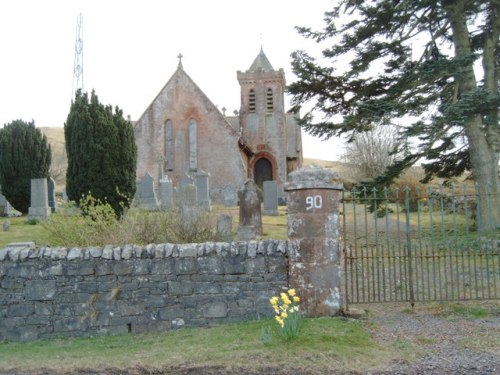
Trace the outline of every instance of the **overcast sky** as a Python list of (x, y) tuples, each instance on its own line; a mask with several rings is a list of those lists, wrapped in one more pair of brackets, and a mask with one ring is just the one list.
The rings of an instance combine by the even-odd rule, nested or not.
[[(83, 19), (83, 79), (85, 92), (95, 89), (101, 103), (119, 107), (134, 120), (138, 119), (175, 71), (178, 63), (177, 55), (182, 52), (184, 69), (218, 108), (226, 107), (229, 115), (240, 106), (240, 88), (236, 78), (236, 71), (248, 69), (262, 46), (274, 69), (284, 68), (288, 84), (295, 80), (290, 68), (291, 52), (298, 49), (317, 50), (316, 44), (300, 35), (294, 30), (294, 26), (310, 26), (319, 30), (323, 25), (323, 13), (331, 7), (331, 0), (184, 0), (178, 1), (156, 0), (42, 0), (0, 1), (0, 126), (16, 119), (34, 120), (37, 127), (55, 127), (64, 125), (72, 97), (77, 17), (81, 12)], [(335, 160), (341, 151), (340, 141), (323, 142), (304, 134), (304, 157)]]

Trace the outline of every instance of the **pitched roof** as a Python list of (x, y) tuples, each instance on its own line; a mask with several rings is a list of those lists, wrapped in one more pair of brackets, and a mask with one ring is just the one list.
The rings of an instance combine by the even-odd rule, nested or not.
[(274, 70), (271, 64), (265, 54), (262, 47), (259, 53), (250, 67), (248, 71), (249, 72), (270, 71), (274, 71)]

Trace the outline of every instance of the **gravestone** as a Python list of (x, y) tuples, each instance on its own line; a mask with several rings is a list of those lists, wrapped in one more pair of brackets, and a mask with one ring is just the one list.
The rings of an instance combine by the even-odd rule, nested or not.
[(238, 204), (238, 200), (237, 195), (235, 190), (231, 188), (227, 188), (223, 190), (224, 204), (224, 206), (228, 207), (232, 207), (237, 205)]
[(263, 207), (263, 214), (270, 216), (279, 216), (278, 207), (278, 187), (276, 181), (263, 181), (263, 196), (264, 200)]
[(7, 216), (7, 200), (1, 191), (1, 185), (0, 187), (0, 216)]
[(192, 207), (197, 206), (197, 190), (195, 184), (189, 183), (191, 184), (185, 184), (180, 186), (177, 190), (176, 201), (175, 200), (176, 205), (183, 207), (185, 206)]
[(289, 287), (295, 288), (301, 299), (301, 307), (307, 317), (329, 316), (335, 315), (342, 311), (343, 305), (341, 289), (342, 280), (341, 225), (339, 207), (343, 185), (339, 182), (337, 174), (330, 170), (317, 167), (304, 167), (289, 174), (285, 189), (288, 195), (287, 199), (288, 213), (288, 234), (290, 250), (289, 257)]
[(6, 232), (8, 232), (10, 229), (10, 222), (8, 221), (4, 221), (2, 227), (3, 227), (3, 231)]
[(37, 179), (31, 179), (31, 205), (28, 212), (30, 218), (39, 218), (44, 219), (48, 217), (51, 213), (51, 209), (48, 204), (48, 187), (46, 178), (41, 178)]
[(147, 172), (141, 181), (140, 186), (139, 199), (139, 206), (143, 208), (151, 210), (155, 210), (159, 208), (159, 204), (156, 195), (154, 187), (154, 180), (152, 176)]
[(169, 176), (164, 176), (160, 181), (160, 193), (161, 209), (164, 210), (171, 210), (173, 206), (173, 186), (172, 181), (167, 177)]
[(232, 233), (232, 216), (227, 214), (220, 214), (217, 218), (217, 225), (216, 236), (218, 241), (225, 242), (229, 242), (233, 240)]
[(56, 188), (56, 184), (54, 179), (51, 176), (48, 180), (48, 204), (51, 209), (52, 213), (56, 212), (57, 208), (57, 204), (55, 192)]
[[(238, 192), (239, 204), (239, 221), (238, 234), (240, 241), (241, 239), (240, 235), (247, 237), (252, 237), (250, 230), (253, 226), (254, 239), (257, 236), (262, 236), (263, 232), (262, 228), (261, 205), (261, 198), (262, 194), (260, 190), (253, 180), (247, 180), (242, 189)], [(249, 241), (249, 238), (245, 239)]]
[(205, 208), (210, 209), (209, 186), (209, 174), (204, 171), (197, 171), (194, 175), (194, 181), (196, 188), (198, 205)]

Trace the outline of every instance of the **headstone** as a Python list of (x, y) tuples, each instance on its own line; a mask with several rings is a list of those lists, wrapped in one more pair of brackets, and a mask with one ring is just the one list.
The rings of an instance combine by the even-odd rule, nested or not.
[(7, 200), (1, 191), (1, 185), (0, 187), (0, 216), (7, 216)]
[(182, 207), (186, 206), (190, 207), (198, 205), (197, 204), (197, 190), (195, 185), (193, 184), (187, 184), (182, 186), (178, 189), (178, 193), (176, 199), (176, 203), (177, 205)]
[(196, 187), (197, 197), (197, 201), (199, 206), (210, 209), (209, 186), (209, 174), (204, 171), (197, 171), (194, 175), (194, 182)]
[(239, 205), (239, 225), (238, 234), (246, 232), (245, 226), (253, 226), (255, 235), (258, 236), (262, 236), (263, 232), (262, 228), (261, 205), (261, 197), (262, 195), (260, 190), (253, 180), (247, 180), (244, 185), (242, 190), (238, 191)]
[(232, 216), (227, 214), (220, 214), (217, 218), (217, 225), (216, 236), (219, 241), (225, 242), (229, 242), (233, 240), (232, 231)]
[(160, 193), (161, 209), (164, 210), (168, 210), (172, 209), (173, 205), (173, 186), (172, 181), (167, 177), (169, 176), (164, 176), (160, 181)]
[(3, 230), (4, 232), (8, 232), (10, 229), (10, 222), (8, 221), (4, 221), (3, 224)]
[(66, 191), (63, 191), (62, 196), (62, 198), (64, 202), (68, 202), (68, 197)]
[(40, 218), (45, 219), (51, 214), (51, 210), (48, 204), (48, 187), (46, 178), (40, 178), (38, 179), (31, 179), (31, 205), (28, 212), (29, 216), (33, 218)]
[(159, 205), (154, 188), (154, 180), (152, 176), (147, 172), (141, 181), (140, 186), (139, 196), (138, 198), (139, 202), (139, 206), (146, 209), (155, 210), (159, 208)]
[(193, 185), (193, 180), (190, 176), (186, 174), (186, 175), (182, 176), (184, 177), (179, 181), (179, 187), (182, 188), (185, 186), (189, 185)]
[(339, 182), (337, 174), (330, 170), (317, 167), (304, 167), (289, 174), (285, 189), (287, 193), (289, 253), (289, 287), (295, 288), (301, 299), (301, 308), (308, 317), (330, 316), (335, 315), (342, 311), (343, 301), (341, 290), (342, 279), (341, 223), (339, 208), (343, 185)]
[(238, 200), (237, 195), (235, 189), (230, 188), (226, 188), (223, 192), (224, 202), (224, 206), (228, 207), (232, 207), (237, 205), (238, 204)]
[(278, 205), (278, 189), (276, 181), (273, 181), (263, 181), (263, 196), (264, 200), (263, 207), (263, 214), (270, 216), (279, 216)]
[(56, 184), (54, 179), (51, 176), (48, 180), (48, 204), (51, 209), (52, 213), (56, 212), (57, 208), (57, 204), (55, 192), (56, 188)]

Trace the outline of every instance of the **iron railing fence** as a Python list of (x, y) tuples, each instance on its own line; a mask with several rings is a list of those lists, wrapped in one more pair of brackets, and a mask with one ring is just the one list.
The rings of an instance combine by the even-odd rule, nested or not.
[[(409, 301), (413, 304), (418, 301), (445, 301), (500, 298), (500, 231), (496, 229), (486, 231), (476, 224), (483, 222), (480, 215), (486, 215), (487, 220), (492, 219), (499, 208), (492, 204), (480, 208), (478, 195), (485, 191), (464, 186), (460, 189), (406, 188), (399, 190), (354, 189), (343, 193), (343, 233), (344, 239), (346, 304)], [(487, 202), (494, 202), (493, 193), (487, 191)]]

